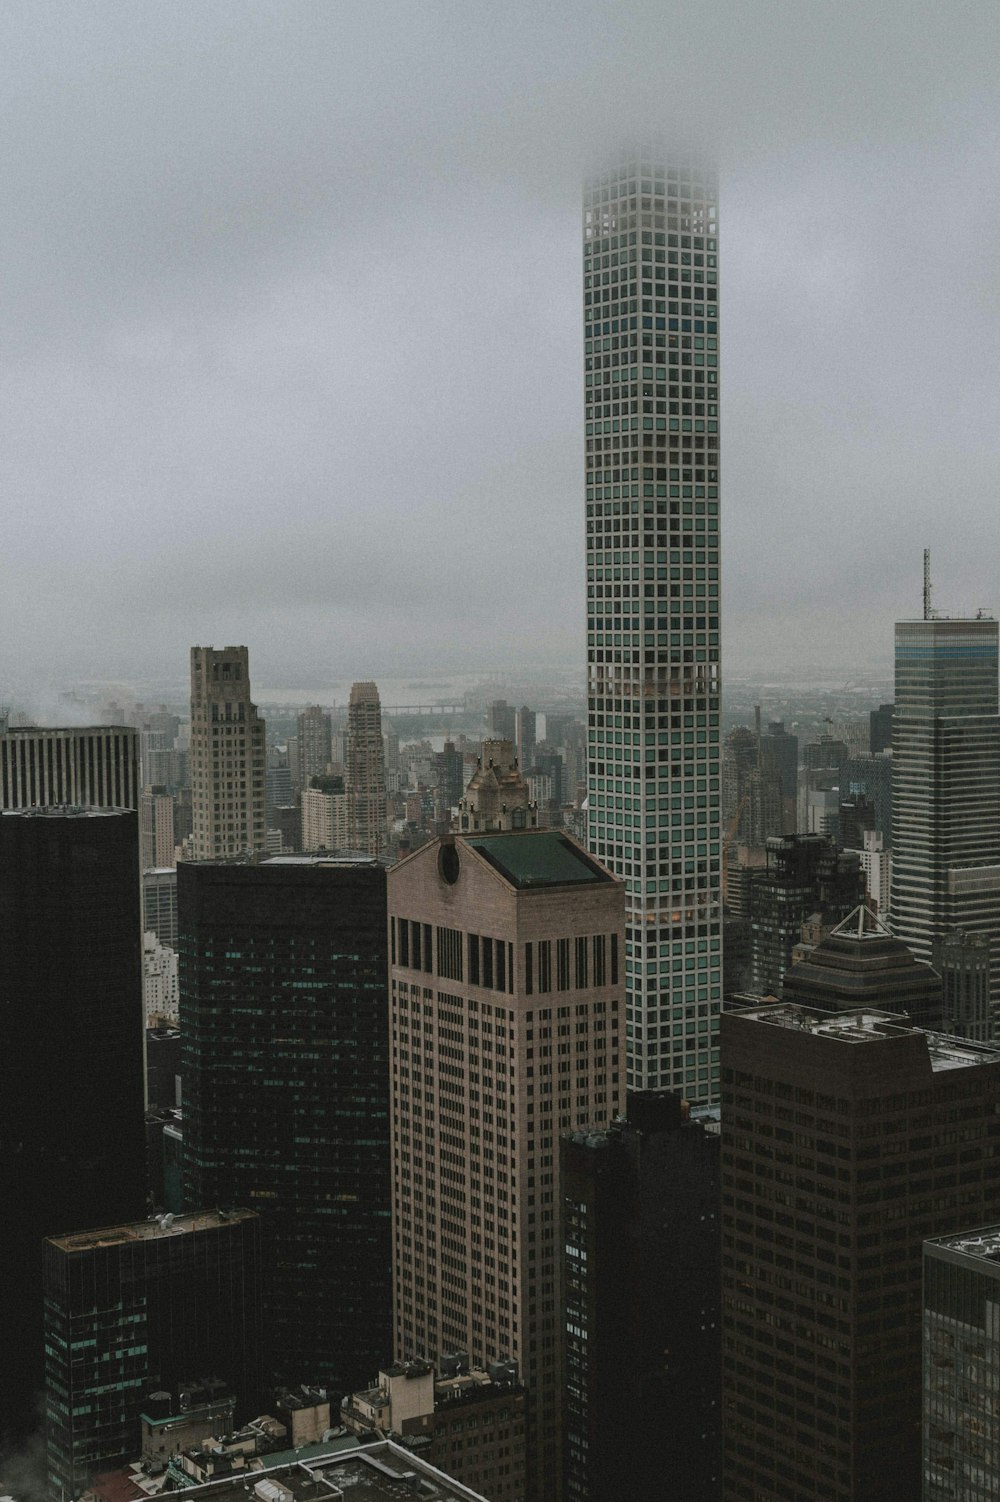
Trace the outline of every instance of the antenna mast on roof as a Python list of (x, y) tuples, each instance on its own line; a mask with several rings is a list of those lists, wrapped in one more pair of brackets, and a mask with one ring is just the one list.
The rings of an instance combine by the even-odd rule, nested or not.
[(933, 613), (931, 605), (930, 554), (930, 548), (925, 548), (923, 552), (923, 620), (929, 620), (933, 618)]

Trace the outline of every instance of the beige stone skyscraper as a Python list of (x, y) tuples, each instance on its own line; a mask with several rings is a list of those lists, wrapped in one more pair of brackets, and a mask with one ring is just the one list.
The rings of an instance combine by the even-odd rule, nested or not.
[(195, 646), (191, 650), (191, 733), (190, 756), (193, 822), (191, 846), (194, 859), (224, 858), (264, 850), (266, 833), (265, 792), (265, 724), (251, 700), (247, 647), (230, 645), (222, 649)]
[(350, 801), (351, 845), (356, 850), (377, 857), (385, 853), (386, 841), (386, 794), (384, 745), (382, 735), (380, 702), (376, 683), (366, 681), (354, 683), (351, 690), (348, 714), (347, 789)]
[(624, 1104), (624, 886), (562, 831), (530, 831), (453, 835), (424, 846), (389, 872), (395, 1350), (398, 1359), (466, 1351), (475, 1365), (513, 1359), (527, 1390), (529, 1497), (538, 1502), (559, 1496), (558, 1180), (559, 1132), (606, 1123)]

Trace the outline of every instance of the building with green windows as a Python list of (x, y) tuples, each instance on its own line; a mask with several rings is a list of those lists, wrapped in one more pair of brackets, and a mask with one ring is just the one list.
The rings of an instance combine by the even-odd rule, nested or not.
[(143, 1221), (49, 1238), (43, 1248), (46, 1408), (46, 1463), (49, 1494), (55, 1502), (78, 1498), (96, 1474), (137, 1457), (140, 1449), (140, 1415), (150, 1392), (178, 1394), (210, 1375), (234, 1400), (240, 1421), (255, 1413), (264, 1396), (262, 1357), (261, 1226), (259, 1216), (246, 1210), (212, 1211), (177, 1217), (168, 1213)]
[(292, 1388), (303, 1383), (343, 1394), (366, 1385), (391, 1341), (389, 1099), (386, 870), (376, 859), (302, 854), (265, 860), (184, 863), (178, 870), (179, 969), (182, 1048), (184, 1205), (246, 1205), (260, 1212), (264, 1225), (264, 1305), (269, 1347), (266, 1363), (273, 1383)]
[(589, 849), (627, 884), (626, 973), (629, 1040), (628, 1088), (670, 1087), (696, 1102), (714, 1099), (718, 1088), (717, 1028), (722, 996), (720, 852), (719, 373), (717, 173), (700, 152), (644, 141), (624, 148), (586, 182), (583, 221), (586, 465)]

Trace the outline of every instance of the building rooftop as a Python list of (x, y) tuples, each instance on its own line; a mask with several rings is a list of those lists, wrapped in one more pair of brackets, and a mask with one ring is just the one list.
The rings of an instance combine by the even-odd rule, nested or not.
[(159, 1214), (145, 1221), (95, 1229), (47, 1238), (63, 1252), (85, 1252), (108, 1246), (174, 1237), (189, 1232), (215, 1228), (255, 1218), (257, 1212), (246, 1209), (236, 1209), (228, 1211), (213, 1209), (181, 1215)]
[(1000, 1062), (1000, 1048), (987, 1044), (981, 1044), (924, 1029), (913, 1025), (901, 1014), (869, 1008), (863, 1008), (835, 1013), (783, 1002), (738, 1010), (731, 1015), (852, 1045), (869, 1044), (915, 1034), (926, 1037), (932, 1071), (937, 1072)]
[(70, 804), (60, 805), (42, 805), (19, 808), (7, 808), (0, 810), (0, 815), (6, 818), (26, 819), (49, 818), (120, 818), (135, 812), (123, 807), (104, 807)]
[(342, 850), (279, 855), (266, 858), (259, 863), (263, 866), (333, 866), (378, 865), (378, 860), (366, 852), (358, 851)]
[(388, 1440), (359, 1447), (352, 1438), (345, 1450), (345, 1440), (307, 1448), (309, 1457), (258, 1471), (239, 1470), (235, 1475), (183, 1490), (185, 1502), (329, 1502), (342, 1497), (347, 1502), (398, 1502), (406, 1496), (419, 1497), (424, 1502), (486, 1502), (480, 1494), (453, 1480), (406, 1449)]
[(517, 889), (603, 883), (612, 883), (616, 879), (572, 840), (558, 830), (530, 830), (505, 833), (460, 835), (466, 845), (480, 855)]
[(781, 987), (784, 1000), (814, 1006), (822, 1010), (872, 1008), (904, 1011), (920, 1022), (939, 1021), (941, 1006), (941, 978), (931, 966), (917, 959), (902, 940), (895, 936), (863, 903), (815, 945), (808, 955), (787, 970)]
[(941, 1248), (968, 1256), (1000, 1264), (1000, 1224), (929, 1240), (925, 1245)]
[(34, 725), (11, 725), (0, 733), (10, 737), (48, 735), (61, 735), (65, 736), (131, 732), (137, 734), (136, 727), (121, 725), (99, 725), (68, 727), (45, 727)]

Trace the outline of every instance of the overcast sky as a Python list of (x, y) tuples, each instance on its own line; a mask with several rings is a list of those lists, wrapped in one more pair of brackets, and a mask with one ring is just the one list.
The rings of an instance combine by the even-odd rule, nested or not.
[(997, 498), (1000, 493), (1000, 13), (995, 0), (892, 4), (540, 0), (530, 3), (265, 3), (6, 0), (0, 12), (2, 375), (0, 446), (6, 519), (0, 557), (0, 698), (30, 677), (183, 681), (191, 642), (247, 642), (255, 680), (271, 684), (583, 662), (583, 550), (580, 179), (588, 160), (634, 126), (692, 119), (715, 134), (721, 159), (722, 470), (726, 665), (737, 671), (807, 659), (862, 670), (890, 653), (893, 618), (919, 609), (921, 547), (931, 545), (942, 608), (999, 607)]

